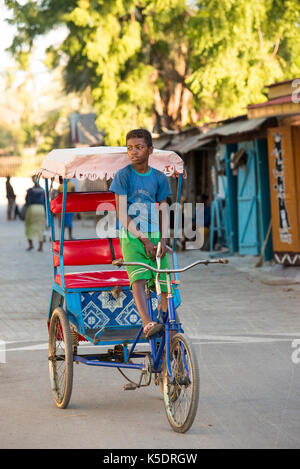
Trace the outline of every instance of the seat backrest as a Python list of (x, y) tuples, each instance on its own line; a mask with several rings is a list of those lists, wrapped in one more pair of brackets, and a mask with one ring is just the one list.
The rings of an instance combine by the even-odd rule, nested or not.
[[(67, 193), (66, 202), (66, 212), (70, 213), (83, 212), (96, 212), (97, 210), (106, 211), (112, 211), (116, 210), (115, 196), (114, 193), (108, 192), (71, 192)], [(55, 214), (62, 212), (63, 199), (63, 195), (61, 192), (55, 199), (51, 201), (50, 206), (51, 211)]]
[[(120, 246), (120, 241), (117, 237), (113, 239), (92, 239), (78, 240), (64, 241), (63, 250), (63, 260), (65, 266), (92, 265), (103, 264), (111, 264), (114, 259), (122, 258), (122, 254)], [(60, 249), (60, 241), (53, 241), (54, 265), (56, 267), (60, 265), (59, 251)]]
[[(111, 264), (113, 260), (122, 257), (119, 239), (89, 239), (64, 241), (63, 250), (63, 260), (65, 266), (88, 265), (107, 264)], [(66, 198), (66, 213), (106, 211), (116, 211), (115, 197), (114, 193), (108, 192), (69, 192)], [(55, 199), (50, 202), (50, 209), (53, 214), (62, 213), (63, 203), (63, 195), (61, 192)], [(53, 241), (54, 265), (57, 268), (60, 264), (60, 259), (59, 255), (60, 247), (60, 241)]]

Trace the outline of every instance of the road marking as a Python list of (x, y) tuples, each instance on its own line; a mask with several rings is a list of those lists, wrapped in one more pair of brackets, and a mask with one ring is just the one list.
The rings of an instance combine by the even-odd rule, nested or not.
[[(267, 333), (269, 334), (260, 333), (244, 335), (216, 335), (204, 334), (195, 336), (187, 335), (187, 338), (194, 344), (208, 345), (215, 344), (235, 344), (242, 343), (247, 344), (264, 343), (285, 342), (289, 342), (298, 337), (300, 337), (300, 332), (295, 333)], [(6, 346), (6, 352), (19, 351), (31, 351), (48, 350), (48, 342), (44, 342), (36, 345), (31, 344), (24, 346), (10, 348)], [(95, 345), (86, 343), (88, 344), (80, 345), (80, 348), (94, 348)], [(25, 341), (10, 341), (5, 344), (10, 345), (27, 342)], [(107, 348), (109, 345), (99, 345), (96, 346), (102, 348)], [(144, 348), (148, 344), (137, 344)]]
[(211, 335), (189, 336), (189, 338), (193, 344), (198, 344), (205, 345), (210, 344), (243, 343), (249, 344), (254, 343), (264, 343), (285, 342), (289, 342), (295, 338), (300, 336), (300, 333), (272, 333), (268, 334), (258, 333), (259, 334), (243, 335), (236, 336), (230, 335)]

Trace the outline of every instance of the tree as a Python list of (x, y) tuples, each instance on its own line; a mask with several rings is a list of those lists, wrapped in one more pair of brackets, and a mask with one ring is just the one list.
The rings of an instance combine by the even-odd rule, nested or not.
[(166, 128), (178, 129), (188, 124), (225, 118), (245, 113), (248, 104), (265, 100), (264, 86), (272, 82), (295, 77), (300, 74), (300, 42), (299, 37), (300, 5), (298, 0), (196, 0), (101, 0), (94, 2), (87, 0), (30, 0), (22, 5), (16, 0), (4, 0), (13, 13), (12, 21), (19, 30), (10, 49), (24, 67), (36, 38), (61, 25), (67, 28), (67, 35), (59, 47), (49, 47), (47, 61), (51, 67), (63, 66), (66, 93), (90, 91), (98, 117), (97, 121), (98, 127), (106, 131), (106, 144), (124, 144), (124, 135), (132, 127), (143, 126), (159, 131)]
[(199, 9), (195, 15), (190, 21), (188, 32), (189, 41), (193, 44), (193, 52), (191, 60), (191, 66), (193, 73), (187, 78), (187, 82), (194, 94), (201, 120), (224, 118), (246, 113), (247, 105), (267, 100), (263, 89), (266, 85), (279, 81), (299, 76), (300, 70), (300, 4), (298, 0), (201, 0)]
[(15, 0), (6, 0), (6, 4), (13, 12), (13, 22), (17, 25), (18, 33), (11, 46), (12, 52), (24, 66), (36, 38), (60, 24), (67, 27), (68, 35), (59, 48), (48, 48), (48, 64), (53, 66), (65, 62), (64, 75), (66, 92), (75, 91), (80, 92), (90, 87), (98, 117), (97, 126), (106, 131), (106, 142), (110, 144), (124, 142), (124, 133), (132, 127), (142, 126), (151, 127), (154, 115), (158, 131), (163, 127), (176, 128), (186, 124), (188, 116), (188, 100), (192, 96), (185, 83), (187, 49), (185, 30), (188, 18), (185, 0), (142, 0), (138, 2), (131, 0), (118, 0), (91, 2), (87, 0), (69, 0), (62, 2), (55, 0), (30, 1), (23, 5)]

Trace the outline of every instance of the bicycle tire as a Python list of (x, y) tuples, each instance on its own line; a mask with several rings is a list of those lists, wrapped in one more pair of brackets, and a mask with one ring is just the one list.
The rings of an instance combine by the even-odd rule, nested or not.
[(62, 307), (57, 307), (53, 312), (51, 317), (49, 331), (49, 342), (48, 353), (50, 382), (55, 403), (60, 408), (65, 408), (67, 407), (71, 397), (73, 384), (73, 363), (72, 340), (69, 322), (66, 313)]
[(163, 392), (165, 409), (169, 423), (174, 431), (180, 433), (185, 433), (193, 424), (197, 411), (199, 399), (200, 387), (199, 369), (197, 360), (194, 351), (183, 334), (179, 333), (172, 338), (170, 346), (170, 356), (171, 368), (174, 379), (174, 383), (171, 384), (165, 358), (163, 368)]

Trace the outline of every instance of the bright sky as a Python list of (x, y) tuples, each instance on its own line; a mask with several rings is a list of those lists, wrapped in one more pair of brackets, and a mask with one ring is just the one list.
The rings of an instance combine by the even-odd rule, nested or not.
[(14, 28), (6, 23), (5, 18), (7, 18), (9, 15), (8, 11), (4, 4), (4, 0), (0, 0), (0, 61), (1, 59), (0, 65), (0, 69), (1, 75), (7, 66), (12, 65), (12, 61), (9, 55), (5, 50), (11, 44), (14, 33)]
[[(11, 16), (10, 11), (5, 7), (4, 0), (0, 0), (0, 77), (4, 73), (6, 68), (12, 66), (16, 66), (12, 57), (13, 56), (4, 50), (11, 45), (16, 31), (15, 27), (8, 24), (4, 19)], [(36, 41), (35, 50), (33, 55), (31, 68), (35, 75), (39, 75), (39, 77), (42, 81), (46, 81), (49, 79), (49, 75), (45, 66), (43, 63), (44, 55), (44, 51), (47, 46), (51, 44), (55, 46), (58, 41), (60, 42), (63, 40), (65, 33), (62, 28), (59, 30), (54, 30), (44, 37), (40, 38)]]

